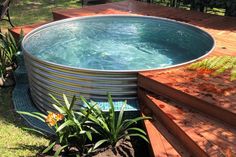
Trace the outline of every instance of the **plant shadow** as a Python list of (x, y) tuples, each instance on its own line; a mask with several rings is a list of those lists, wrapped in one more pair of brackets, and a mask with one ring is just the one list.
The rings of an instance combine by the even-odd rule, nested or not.
[[(6, 88), (0, 88), (0, 121), (5, 124), (12, 124), (17, 127), (20, 128), (27, 127), (31, 128), (31, 126), (26, 122), (24, 118), (23, 118), (15, 111), (14, 106), (12, 99), (12, 92), (14, 88), (15, 87), (8, 87)], [(23, 129), (25, 131), (33, 135), (39, 136), (41, 137), (48, 138), (50, 137), (45, 137), (35, 132), (30, 131)]]

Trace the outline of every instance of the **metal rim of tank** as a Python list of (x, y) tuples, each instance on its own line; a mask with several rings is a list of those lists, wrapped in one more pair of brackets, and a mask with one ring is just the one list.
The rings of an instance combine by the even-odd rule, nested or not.
[[(192, 63), (201, 59), (205, 57), (211, 53), (214, 50), (215, 46), (215, 41), (213, 37), (207, 32), (191, 24), (183, 22), (178, 21), (171, 19), (160, 17), (151, 16), (137, 15), (125, 15), (115, 14), (112, 14), (108, 15), (95, 15), (91, 16), (75, 17), (61, 20), (52, 22), (39, 27), (33, 30), (26, 35), (22, 41), (22, 51), (32, 58), (33, 59), (40, 62), (49, 63), (50, 65), (54, 65), (60, 67), (66, 68), (71, 70), (73, 71), (77, 71), (77, 70), (85, 72), (102, 73), (106, 72), (113, 73), (133, 73), (149, 71), (158, 70), (163, 70), (181, 66)], [(103, 70), (97, 69), (81, 68), (59, 64), (53, 62), (42, 60), (33, 55), (27, 51), (26, 50), (24, 46), (28, 37), (29, 37), (38, 31), (45, 28), (50, 27), (50, 26), (75, 20), (92, 18), (101, 17), (115, 17), (130, 17), (145, 18), (156, 19), (173, 22), (176, 23), (183, 25), (189, 26), (203, 33), (211, 40), (212, 40), (212, 46), (210, 50), (208, 52), (201, 56), (195, 59), (185, 62), (182, 63), (169, 66), (160, 68), (145, 69), (137, 70)]]

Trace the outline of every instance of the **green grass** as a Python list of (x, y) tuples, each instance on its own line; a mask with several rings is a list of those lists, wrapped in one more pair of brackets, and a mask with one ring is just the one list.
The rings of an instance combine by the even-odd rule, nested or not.
[[(220, 15), (220, 16), (224, 16), (225, 12), (225, 9), (221, 8), (209, 8), (208, 6), (206, 13)], [(165, 6), (169, 6), (170, 0), (154, 0), (154, 3)], [(190, 4), (186, 4), (180, 3), (179, 8), (186, 9), (186, 10), (190, 10)]]
[(25, 157), (32, 156), (32, 157), (48, 144), (48, 140), (45, 138), (38, 135), (32, 134), (28, 132), (21, 129), (22, 126), (25, 126), (24, 122), (19, 115), (15, 113), (12, 102), (11, 97), (12, 88), (0, 88), (0, 156), (3, 157), (21, 157), (19, 156)]
[[(15, 26), (30, 24), (41, 22), (51, 21), (52, 19), (52, 10), (62, 8), (80, 8), (81, 4), (79, 0), (12, 0), (12, 2), (10, 6), (10, 14), (12, 21)], [(1, 22), (1, 26), (3, 30), (8, 28), (11, 26), (6, 22)]]

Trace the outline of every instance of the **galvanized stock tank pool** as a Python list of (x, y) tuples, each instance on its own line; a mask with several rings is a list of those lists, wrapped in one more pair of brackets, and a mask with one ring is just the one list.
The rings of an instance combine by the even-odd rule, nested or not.
[(142, 71), (169, 68), (189, 63), (206, 55), (214, 48), (214, 40), (209, 34), (191, 25), (163, 18), (142, 16), (112, 15), (108, 16), (97, 16), (68, 19), (50, 23), (40, 27), (34, 30), (25, 36), (22, 45), (26, 66), (27, 66), (30, 89), (33, 101), (38, 106), (46, 110), (50, 108), (52, 102), (47, 93), (51, 93), (60, 100), (63, 92), (69, 97), (75, 94), (84, 96), (91, 99), (107, 99), (108, 91), (113, 97), (113, 99), (136, 99), (137, 85), (137, 73)]

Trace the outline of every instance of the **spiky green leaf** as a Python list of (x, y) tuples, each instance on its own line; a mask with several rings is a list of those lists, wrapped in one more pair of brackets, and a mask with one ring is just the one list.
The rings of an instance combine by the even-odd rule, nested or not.
[(126, 134), (121, 137), (121, 138), (134, 137), (139, 137), (143, 139), (144, 140), (149, 143), (149, 141), (144, 135), (137, 133), (132, 133), (130, 134)]
[(66, 106), (69, 111), (71, 105), (70, 104), (65, 94), (63, 94), (63, 98)]
[(32, 128), (23, 127), (22, 129), (28, 131), (30, 131), (35, 132), (44, 136), (45, 136), (47, 135), (43, 133), (43, 132), (36, 129)]
[(63, 107), (63, 105), (51, 94), (48, 95), (58, 104), (54, 104), (60, 107)]
[(89, 140), (92, 141), (92, 136), (90, 131), (86, 131), (86, 134)]
[(131, 127), (133, 128), (128, 128), (127, 131), (138, 132), (143, 134), (146, 135), (146, 132), (145, 131), (141, 129), (136, 127)]
[(48, 152), (53, 149), (54, 145), (55, 147), (56, 142), (53, 142), (50, 144), (49, 145), (46, 149), (44, 149), (42, 153), (44, 154)]
[(120, 110), (117, 122), (117, 124), (116, 128), (118, 128), (121, 124), (123, 119), (123, 115), (125, 110), (126, 104), (127, 106), (127, 101), (125, 101)]
[(98, 140), (100, 141), (96, 142), (93, 148), (93, 150), (97, 149), (97, 148), (106, 142), (108, 142), (108, 140), (106, 139), (102, 139), (104, 140)]
[(58, 157), (60, 153), (61, 153), (64, 148), (68, 147), (68, 145), (65, 145), (61, 147), (55, 152), (54, 157)]
[(71, 111), (73, 107), (75, 104), (76, 100), (76, 96), (74, 95), (72, 98), (72, 100), (70, 104), (69, 110)]
[(33, 113), (25, 112), (21, 111), (17, 111), (17, 113), (24, 115), (29, 115), (27, 116), (33, 117), (43, 122), (46, 122), (44, 121), (46, 120), (41, 117)]
[(68, 120), (66, 121), (57, 128), (56, 132), (59, 132), (66, 127), (72, 126), (76, 124), (71, 120)]

